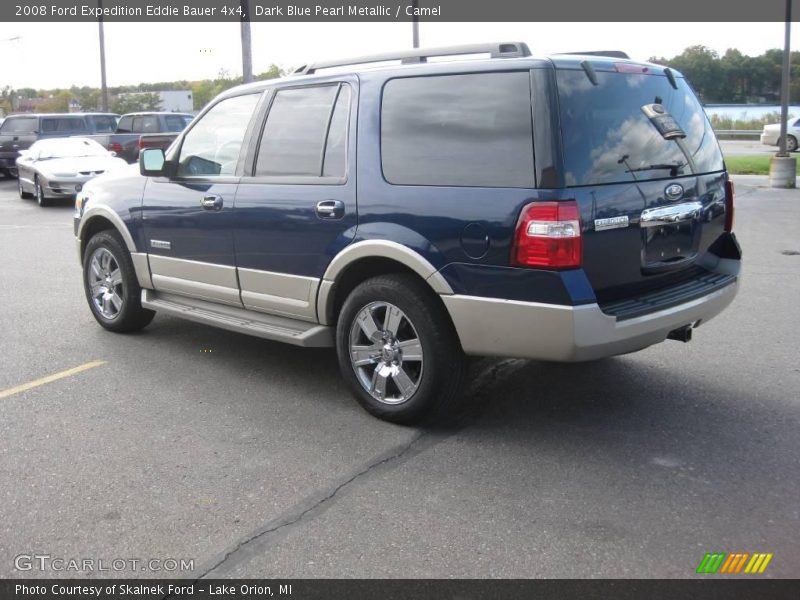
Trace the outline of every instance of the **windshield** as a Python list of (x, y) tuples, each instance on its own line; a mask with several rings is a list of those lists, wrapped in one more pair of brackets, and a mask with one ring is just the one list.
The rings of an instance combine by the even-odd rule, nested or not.
[[(698, 174), (723, 170), (723, 159), (709, 122), (697, 99), (683, 78), (675, 78), (678, 89), (673, 88), (668, 79), (662, 75), (638, 74), (596, 71), (597, 85), (593, 84), (583, 70), (559, 70), (557, 74), (567, 185), (575, 186), (667, 178), (692, 174), (692, 164)], [(662, 104), (686, 133), (684, 144), (691, 161), (674, 140), (665, 140), (641, 110), (643, 105)]]
[(77, 138), (64, 138), (37, 142), (31, 147), (30, 151), (33, 156), (38, 156), (39, 160), (53, 158), (70, 158), (92, 156), (107, 156), (109, 152), (93, 140)]

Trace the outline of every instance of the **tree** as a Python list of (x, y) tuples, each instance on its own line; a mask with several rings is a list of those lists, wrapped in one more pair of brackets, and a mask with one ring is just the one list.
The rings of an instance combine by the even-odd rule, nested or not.
[(119, 114), (142, 111), (151, 111), (160, 110), (161, 106), (161, 101), (158, 93), (152, 92), (145, 92), (143, 93), (125, 93), (116, 97), (112, 103), (112, 111)]

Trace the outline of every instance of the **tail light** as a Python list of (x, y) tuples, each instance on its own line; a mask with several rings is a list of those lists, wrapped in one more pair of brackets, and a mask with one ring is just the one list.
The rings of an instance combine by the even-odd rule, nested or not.
[(733, 181), (728, 180), (725, 185), (725, 232), (732, 232), (734, 223), (734, 210), (735, 212), (734, 203), (735, 191)]
[(141, 136), (138, 140), (138, 145), (139, 149), (142, 149), (146, 147), (142, 138)]
[(582, 245), (580, 215), (577, 202), (573, 200), (557, 202), (535, 202), (524, 207), (517, 225), (511, 261), (514, 266), (560, 269), (576, 268), (581, 266), (582, 258)]
[(109, 143), (107, 147), (108, 150), (114, 152), (118, 153), (122, 152), (122, 145), (118, 143)]

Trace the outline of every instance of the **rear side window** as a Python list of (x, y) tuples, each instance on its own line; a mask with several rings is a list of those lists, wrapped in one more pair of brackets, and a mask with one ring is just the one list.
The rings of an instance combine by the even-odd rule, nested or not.
[(73, 118), (64, 117), (60, 118), (46, 118), (42, 119), (42, 132), (49, 133), (71, 133), (85, 130), (85, 123), (83, 118)]
[[(676, 78), (677, 89), (673, 88), (665, 75), (607, 72), (596, 71), (597, 85), (593, 84), (583, 70), (560, 70), (556, 73), (564, 144), (565, 179), (568, 186), (575, 186), (657, 179), (689, 175), (693, 173), (705, 173), (723, 170), (723, 159), (710, 124), (700, 104), (683, 78)], [(658, 102), (672, 115), (686, 134), (682, 147), (675, 140), (664, 140), (642, 111), (642, 106)]]
[(394, 184), (448, 186), (501, 187), (534, 187), (533, 151), (530, 88), (530, 79), (527, 71), (407, 78), (390, 80), (384, 88), (381, 119), (381, 153), (383, 172), (387, 181)]
[(343, 177), (345, 173), (345, 157), (347, 118), (349, 110), (349, 85), (328, 85), (302, 88), (283, 89), (277, 92), (269, 111), (257, 157), (255, 176), (303, 176), (308, 177), (333, 176)]
[(132, 133), (158, 133), (158, 118), (154, 115), (146, 115), (144, 116), (138, 116), (133, 118), (133, 122)]
[(20, 118), (7, 118), (0, 127), (0, 133), (6, 134), (21, 133), (33, 133), (36, 129), (38, 119), (35, 117), (22, 117)]

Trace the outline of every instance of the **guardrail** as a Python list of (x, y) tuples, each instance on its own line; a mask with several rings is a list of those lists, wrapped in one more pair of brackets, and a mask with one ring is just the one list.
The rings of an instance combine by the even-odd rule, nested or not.
[(762, 130), (741, 130), (719, 129), (715, 129), (715, 134), (718, 139), (729, 140), (737, 139), (744, 140), (759, 140)]

